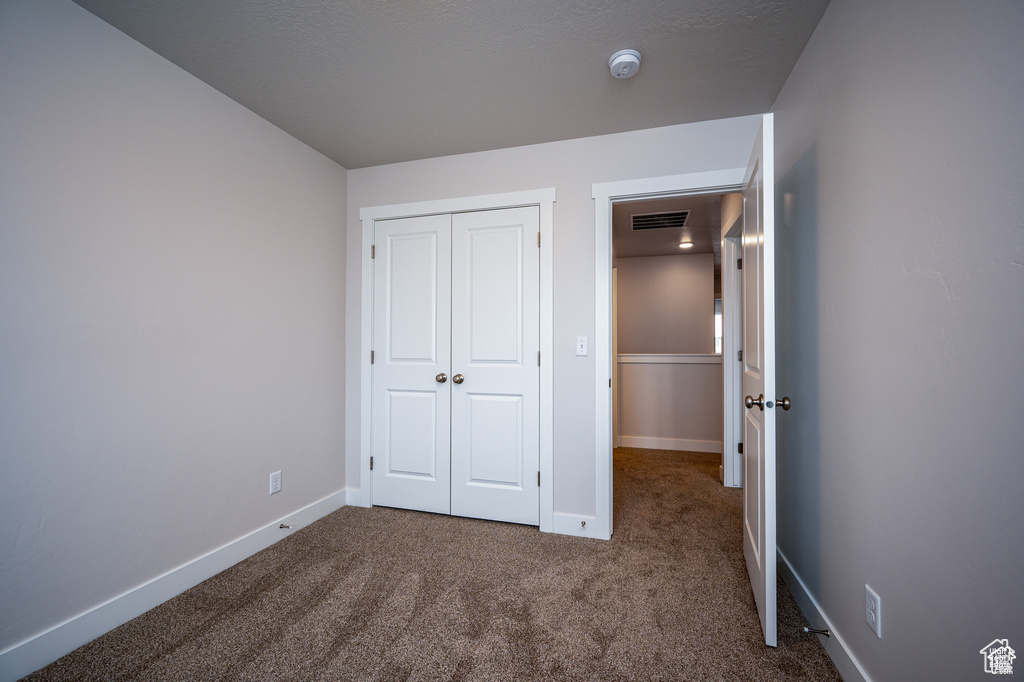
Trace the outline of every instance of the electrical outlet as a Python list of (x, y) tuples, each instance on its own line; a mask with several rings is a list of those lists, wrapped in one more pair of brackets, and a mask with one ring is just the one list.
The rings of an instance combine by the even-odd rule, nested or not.
[(866, 610), (866, 621), (879, 638), (882, 638), (881, 629), (881, 616), (882, 614), (880, 598), (874, 590), (865, 584)]
[(282, 478), (281, 471), (277, 471), (270, 474), (270, 483), (269, 490), (270, 494), (274, 494), (281, 491), (282, 485)]

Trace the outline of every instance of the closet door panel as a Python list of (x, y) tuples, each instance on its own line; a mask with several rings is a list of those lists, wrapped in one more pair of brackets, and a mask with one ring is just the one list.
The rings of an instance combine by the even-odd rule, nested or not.
[(450, 514), (450, 382), (438, 383), (437, 375), (450, 372), (451, 218), (447, 215), (376, 221), (374, 231), (374, 357), (371, 415), (372, 423), (372, 504)]
[(465, 380), (452, 386), (452, 514), (536, 525), (539, 521), (537, 478), (539, 456), (539, 250), (537, 243), (540, 210), (535, 207), (454, 214), (452, 221), (452, 374)]

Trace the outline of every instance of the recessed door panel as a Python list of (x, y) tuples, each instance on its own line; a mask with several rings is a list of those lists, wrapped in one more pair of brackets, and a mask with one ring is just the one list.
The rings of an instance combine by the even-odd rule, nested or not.
[(386, 267), (388, 272), (387, 329), (388, 362), (437, 362), (438, 287), (437, 250), (438, 234), (434, 232), (420, 233), (387, 235), (383, 250), (388, 260)]
[(448, 456), (447, 452), (439, 453), (437, 447), (437, 391), (408, 391), (394, 390), (387, 393), (387, 439), (383, 464), (388, 476), (423, 478), (431, 481), (436, 480), (437, 467), (439, 455)]
[(467, 475), (467, 485), (483, 487), (513, 489), (520, 490), (523, 486), (523, 467), (522, 418), (523, 396), (496, 395), (467, 393), (466, 402), (468, 413), (466, 421), (468, 446), (467, 461), (469, 468)]
[(744, 531), (748, 538), (751, 552), (755, 555), (758, 566), (761, 562), (762, 535), (761, 511), (762, 507), (761, 492), (763, 488), (763, 454), (761, 448), (763, 441), (760, 419), (748, 412), (744, 417), (743, 442), (746, 446), (743, 454), (744, 498)]
[(469, 312), (469, 364), (488, 363), (522, 363), (523, 288), (521, 280), (522, 270), (523, 224), (479, 227), (468, 229), (465, 236), (468, 242), (469, 260), (467, 289)]

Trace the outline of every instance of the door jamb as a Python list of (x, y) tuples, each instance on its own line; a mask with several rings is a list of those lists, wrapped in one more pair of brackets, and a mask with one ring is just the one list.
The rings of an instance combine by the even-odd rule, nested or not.
[(359, 446), (360, 456), (358, 506), (372, 507), (372, 479), (369, 467), (372, 431), (371, 406), (372, 373), (370, 369), (370, 357), (372, 349), (373, 264), (371, 249), (375, 220), (531, 206), (539, 206), (541, 239), (540, 248), (540, 424), (539, 465), (541, 474), (539, 523), (541, 531), (551, 532), (553, 527), (553, 288), (553, 204), (556, 199), (556, 188), (454, 198), (361, 208), (359, 212), (362, 234), (360, 293), (360, 331), (359, 354), (360, 362)]
[(611, 299), (612, 240), (611, 221), (612, 202), (617, 200), (734, 192), (742, 189), (746, 168), (731, 169), (604, 183), (592, 184), (592, 197), (595, 202), (595, 402), (595, 538), (610, 539), (612, 531), (612, 470), (613, 466), (611, 396), (610, 382), (614, 368), (611, 353), (612, 338)]
[(722, 236), (723, 377), (723, 484), (728, 487), (742, 487), (742, 467), (737, 445), (741, 442), (743, 411), (741, 406), (742, 374), (737, 353), (742, 347), (741, 273), (737, 267), (737, 260), (742, 252), (740, 241), (742, 214)]

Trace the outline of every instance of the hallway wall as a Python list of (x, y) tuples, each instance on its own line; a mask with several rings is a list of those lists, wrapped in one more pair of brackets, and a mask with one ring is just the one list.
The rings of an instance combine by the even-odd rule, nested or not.
[(625, 258), (615, 259), (618, 270), (618, 331), (619, 353), (714, 353), (714, 254), (703, 254)]

